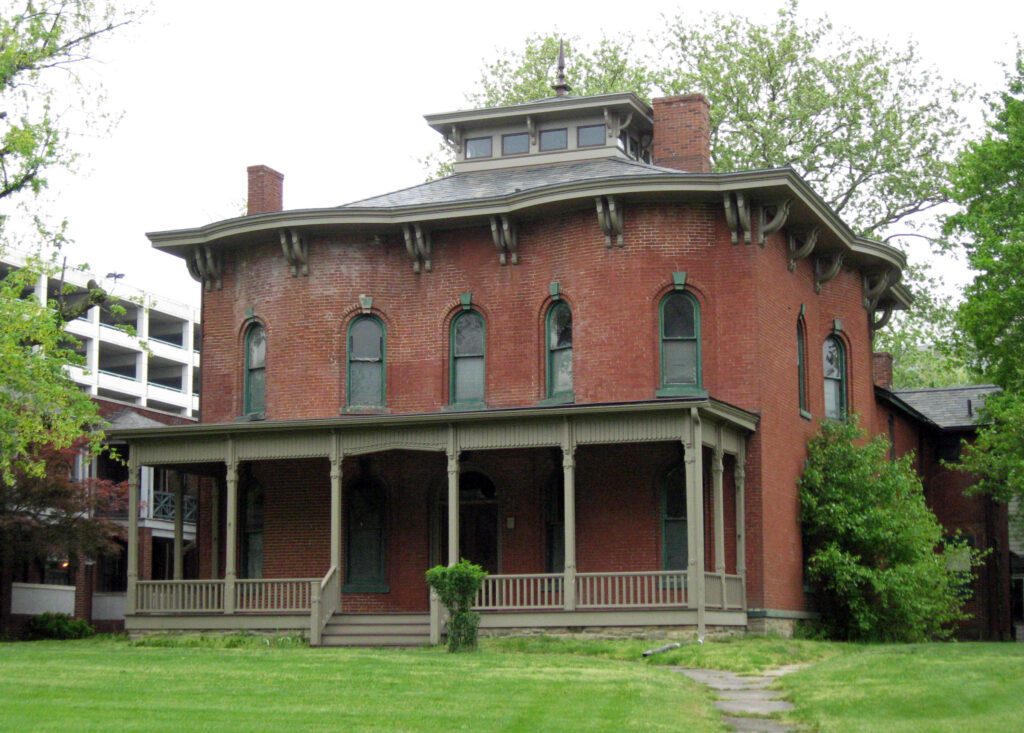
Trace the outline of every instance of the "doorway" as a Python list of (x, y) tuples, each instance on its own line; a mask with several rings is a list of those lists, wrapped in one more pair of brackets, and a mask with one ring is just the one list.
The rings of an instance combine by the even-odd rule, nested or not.
[[(460, 474), (459, 528), (460, 532), (459, 556), (480, 566), (492, 575), (500, 572), (500, 537), (499, 526), (500, 508), (494, 484), (486, 475), (473, 471)], [(439, 563), (446, 563), (448, 556), (448, 513), (447, 494), (443, 491), (438, 506)]]

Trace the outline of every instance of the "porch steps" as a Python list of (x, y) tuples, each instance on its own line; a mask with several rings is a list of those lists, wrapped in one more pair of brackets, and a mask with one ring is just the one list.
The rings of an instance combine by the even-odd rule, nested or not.
[(429, 613), (385, 613), (383, 614), (334, 614), (325, 627), (321, 639), (321, 646), (338, 646), (409, 647), (429, 644)]

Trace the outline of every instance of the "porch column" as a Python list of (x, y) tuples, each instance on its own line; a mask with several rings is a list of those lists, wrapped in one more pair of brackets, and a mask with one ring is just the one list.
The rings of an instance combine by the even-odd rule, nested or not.
[(183, 529), (184, 515), (183, 476), (177, 475), (178, 481), (175, 489), (174, 502), (174, 540), (173, 551), (174, 555), (173, 566), (173, 580), (183, 580)]
[(447, 452), (448, 494), (448, 563), (451, 567), (460, 560), (459, 553), (459, 463), (458, 437), (455, 427), (451, 425), (449, 432)]
[(138, 525), (140, 469), (138, 458), (138, 446), (129, 446), (128, 495), (128, 534), (126, 615), (132, 615), (136, 611), (139, 550)]
[(746, 589), (745, 570), (745, 467), (746, 442), (745, 437), (739, 437), (735, 459), (734, 474), (734, 480), (736, 496), (736, 573), (744, 578), (744, 594)]
[(563, 518), (564, 540), (563, 559), (564, 557), (563, 599), (565, 611), (576, 611), (576, 568), (575, 527), (575, 489), (574, 482), (575, 462), (574, 458), (575, 444), (571, 423), (567, 418), (564, 425), (564, 434), (562, 446), (563, 458)]
[(330, 557), (330, 566), (340, 573), (341, 556), (342, 552), (342, 454), (337, 435), (332, 442), (332, 453), (330, 457), (330, 480), (331, 488), (330, 509), (331, 513), (330, 530), (331, 534)]
[(714, 516), (714, 536), (715, 572), (718, 576), (717, 581), (719, 585), (723, 611), (726, 607), (726, 583), (725, 574), (726, 570), (725, 551), (724, 505), (723, 475), (724, 471), (723, 428), (718, 424), (715, 428), (715, 442), (712, 467), (712, 480)]
[(226, 452), (226, 485), (227, 489), (225, 566), (224, 581), (224, 614), (233, 614), (235, 609), (235, 583), (237, 575), (236, 553), (237, 547), (237, 510), (238, 488), (238, 466), (233, 441), (229, 439)]
[(688, 597), (688, 605), (693, 608), (695, 596), (697, 614), (698, 638), (702, 640), (705, 633), (706, 611), (704, 534), (703, 481), (702, 448), (702, 423), (698, 408), (691, 408), (685, 427), (683, 441), (685, 450), (688, 541), (689, 556), (688, 567), (688, 589), (693, 594)]
[(211, 563), (210, 578), (213, 579), (220, 577), (219, 565), (220, 521), (220, 512), (219, 508), (220, 496), (220, 483), (219, 479), (215, 479), (211, 488), (211, 513), (210, 517), (211, 527)]

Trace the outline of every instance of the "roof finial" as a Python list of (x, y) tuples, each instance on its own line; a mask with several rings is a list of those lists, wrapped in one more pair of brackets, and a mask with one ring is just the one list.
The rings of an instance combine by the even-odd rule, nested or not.
[(561, 97), (567, 96), (573, 89), (565, 80), (565, 67), (564, 42), (560, 38), (559, 46), (559, 50), (557, 66), (557, 75), (556, 82), (552, 87), (556, 93), (556, 96)]

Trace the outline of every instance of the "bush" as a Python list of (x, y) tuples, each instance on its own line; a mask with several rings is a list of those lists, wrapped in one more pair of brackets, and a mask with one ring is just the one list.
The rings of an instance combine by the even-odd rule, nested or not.
[(437, 594), (441, 602), (449, 612), (448, 629), (448, 652), (471, 651), (477, 649), (478, 629), (480, 618), (479, 614), (472, 611), (472, 606), (483, 580), (487, 574), (481, 567), (464, 559), (450, 567), (436, 566), (427, 571), (426, 576), (427, 583)]
[(50, 639), (80, 639), (90, 637), (96, 633), (94, 627), (83, 619), (74, 619), (67, 614), (59, 613), (43, 613), (30, 619), (27, 629), (28, 637), (33, 640)]
[(809, 445), (808, 458), (799, 484), (805, 548), (808, 556), (806, 572), (814, 591), (822, 632), (835, 639), (886, 641), (918, 641), (949, 636), (954, 623), (966, 617), (961, 608), (970, 591), (971, 567), (978, 565), (981, 556), (960, 539), (944, 540), (942, 527), (925, 503), (921, 482), (912, 467), (912, 455), (889, 461), (889, 442), (879, 435), (868, 442), (855, 417), (847, 422), (825, 421)]

